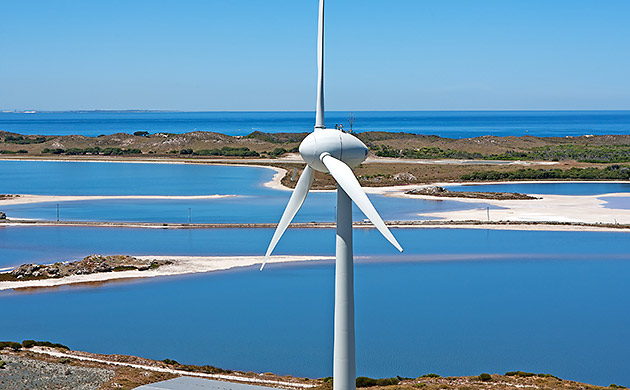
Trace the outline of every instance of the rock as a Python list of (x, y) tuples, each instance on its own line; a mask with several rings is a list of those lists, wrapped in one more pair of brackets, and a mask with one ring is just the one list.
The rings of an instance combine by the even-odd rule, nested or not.
[(423, 194), (440, 194), (449, 191), (444, 188), (439, 186), (429, 186), (427, 187), (426, 187), (421, 190)]
[(137, 270), (144, 271), (172, 263), (170, 261), (156, 260), (142, 260), (129, 256), (118, 255), (112, 256), (90, 255), (81, 260), (68, 263), (63, 263), (59, 262), (49, 265), (27, 264), (22, 265), (14, 269), (11, 273), (16, 279), (25, 280), (36, 278), (59, 278), (72, 275), (89, 275), (87, 274), (131, 270)]
[(405, 181), (409, 182), (412, 181), (416, 181), (416, 177), (412, 174), (407, 172), (400, 172), (402, 173), (398, 173), (393, 176), (393, 179), (397, 181)]
[(11, 271), (12, 275), (19, 278), (21, 277), (30, 276), (32, 275), (41, 268), (41, 266), (36, 264), (24, 264)]
[(0, 220), (6, 219), (7, 217), (6, 218), (6, 213), (2, 212), (0, 212)]

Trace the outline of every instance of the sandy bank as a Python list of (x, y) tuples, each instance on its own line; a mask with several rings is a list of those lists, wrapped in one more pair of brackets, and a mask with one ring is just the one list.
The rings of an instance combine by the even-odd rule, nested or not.
[(467, 203), (487, 204), (494, 207), (489, 210), (485, 207), (474, 209), (428, 213), (418, 213), (419, 216), (437, 220), (458, 221), (479, 221), (546, 222), (559, 222), (593, 224), (630, 224), (630, 210), (608, 208), (604, 207), (607, 202), (601, 199), (605, 197), (630, 197), (630, 193), (612, 193), (592, 195), (558, 195), (526, 193), (541, 199), (530, 200), (504, 200), (461, 198), (447, 198), (424, 195), (415, 195), (405, 194), (410, 190), (430, 186), (465, 186), (474, 191), (475, 185), (506, 184), (576, 183), (590, 184), (595, 183), (629, 183), (625, 181), (505, 181), (498, 182), (468, 183), (464, 182), (450, 183), (435, 183), (428, 185), (411, 185), (387, 187), (373, 187), (365, 189), (367, 193), (394, 197), (440, 201), (446, 200)]
[[(134, 256), (139, 259), (154, 260), (167, 260), (173, 263), (169, 265), (165, 265), (153, 270), (140, 271), (134, 270), (129, 271), (98, 273), (83, 275), (74, 275), (62, 278), (24, 281), (0, 281), (0, 291), (12, 289), (33, 288), (42, 288), (73, 284), (102, 282), (125, 279), (138, 278), (145, 278), (177, 275), (209, 272), (256, 265), (262, 263), (264, 256), (215, 256), (211, 257), (187, 256)], [(333, 260), (335, 257), (304, 255), (306, 256), (273, 256), (269, 259), (269, 263), (277, 263), (311, 261)]]
[(17, 194), (20, 196), (13, 198), (9, 198), (0, 200), (0, 206), (5, 205), (25, 204), (49, 202), (87, 201), (94, 200), (183, 200), (206, 199), (218, 199), (234, 197), (238, 195), (221, 195), (217, 194), (213, 195), (181, 196), (142, 195), (113, 195), (109, 196), (105, 195), (87, 196), (46, 195)]

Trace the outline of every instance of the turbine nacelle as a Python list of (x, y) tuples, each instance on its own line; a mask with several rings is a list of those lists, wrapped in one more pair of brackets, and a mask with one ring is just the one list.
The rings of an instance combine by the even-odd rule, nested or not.
[(323, 156), (329, 155), (343, 162), (352, 169), (362, 163), (368, 157), (368, 148), (364, 143), (354, 136), (339, 130), (333, 129), (316, 129), (313, 133), (309, 134), (302, 142), (299, 147), (300, 154), (305, 162), (314, 169), (321, 172), (330, 173), (323, 161)]

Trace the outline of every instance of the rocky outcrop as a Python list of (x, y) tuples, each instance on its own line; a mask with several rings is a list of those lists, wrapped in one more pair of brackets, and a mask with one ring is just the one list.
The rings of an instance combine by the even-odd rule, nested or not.
[(412, 174), (407, 172), (402, 172), (394, 175), (393, 176), (393, 180), (398, 181), (410, 182), (414, 182), (418, 179)]
[(112, 256), (91, 255), (81, 260), (73, 262), (60, 262), (48, 265), (32, 264), (24, 264), (5, 274), (0, 274), (6, 276), (1, 279), (10, 280), (31, 280), (36, 279), (59, 278), (74, 275), (84, 275), (105, 272), (113, 272), (131, 270), (136, 270), (143, 271), (156, 268), (163, 265), (170, 264), (172, 262), (161, 260), (143, 260), (130, 256), (124, 256), (120, 255)]
[(525, 200), (540, 199), (526, 194), (499, 192), (475, 192), (451, 191), (445, 188), (438, 186), (429, 186), (424, 188), (414, 189), (406, 192), (406, 194), (413, 195), (423, 195), (441, 197), (464, 198), (484, 199), (503, 200)]

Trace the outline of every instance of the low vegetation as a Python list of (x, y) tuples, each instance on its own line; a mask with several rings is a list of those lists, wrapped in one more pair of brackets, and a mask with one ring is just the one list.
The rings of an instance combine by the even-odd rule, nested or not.
[(393, 158), (428, 159), (452, 159), (475, 160), (501, 160), (556, 161), (573, 160), (581, 162), (613, 163), (630, 162), (630, 145), (564, 145), (550, 145), (534, 147), (529, 150), (509, 150), (502, 153), (496, 153), (470, 152), (465, 150), (445, 149), (438, 147), (407, 148), (399, 149), (385, 145), (381, 147), (377, 145), (372, 147), (377, 156)]
[(4, 150), (0, 149), (0, 154), (26, 154), (29, 152), (26, 150), (22, 149), (14, 151), (10, 150)]
[(501, 181), (506, 180), (510, 181), (515, 180), (549, 180), (553, 179), (568, 180), (630, 180), (630, 166), (614, 164), (603, 168), (590, 167), (584, 168), (574, 167), (566, 170), (560, 169), (535, 169), (529, 168), (512, 171), (499, 171), (493, 170), (472, 172), (472, 173), (461, 176), (461, 180), (468, 181)]
[(58, 343), (54, 343), (47, 341), (24, 340), (23, 340), (21, 344), (23, 348), (31, 348), (35, 346), (40, 346), (69, 350), (71, 349), (65, 345)]
[(38, 144), (46, 142), (48, 139), (43, 136), (32, 136), (12, 135), (5, 136), (3, 141), (6, 143), (18, 144), (22, 145), (29, 144)]
[(0, 341), (0, 350), (7, 348), (16, 351), (20, 350), (22, 348), (22, 344), (17, 342), (7, 341)]
[(192, 372), (199, 372), (211, 374), (229, 374), (235, 371), (224, 369), (209, 365), (197, 366), (199, 365), (191, 365), (181, 364), (175, 360), (169, 359), (168, 358), (161, 361), (174, 369)]
[(238, 147), (240, 148), (228, 147), (227, 146), (219, 149), (204, 149), (200, 150), (192, 151), (192, 149), (186, 150), (187, 154), (191, 154), (201, 156), (215, 156), (238, 157), (256, 157), (260, 155), (259, 153), (250, 149), (246, 147)]
[(135, 148), (129, 148), (127, 149), (115, 147), (105, 148), (101, 149), (100, 147), (96, 146), (97, 147), (79, 148), (71, 148), (67, 149), (57, 148), (53, 149), (45, 148), (40, 152), (43, 154), (49, 154), (58, 155), (62, 154), (67, 155), (101, 155), (110, 156), (135, 155), (142, 154), (142, 150)]

